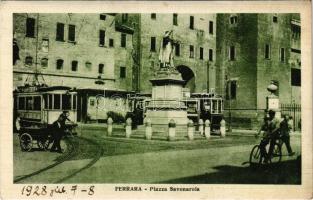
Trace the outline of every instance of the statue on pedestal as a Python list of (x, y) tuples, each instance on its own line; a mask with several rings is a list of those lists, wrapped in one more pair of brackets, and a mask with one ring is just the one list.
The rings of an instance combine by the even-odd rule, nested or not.
[(161, 42), (159, 54), (160, 70), (165, 69), (173, 71), (175, 70), (173, 60), (174, 41), (173, 38), (173, 32), (172, 30), (170, 31), (166, 31)]

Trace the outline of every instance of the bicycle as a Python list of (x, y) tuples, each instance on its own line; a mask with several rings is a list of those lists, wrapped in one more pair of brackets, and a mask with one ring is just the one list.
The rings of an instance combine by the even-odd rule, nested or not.
[[(260, 144), (254, 146), (251, 151), (249, 160), (250, 166), (253, 166), (263, 164), (265, 160), (265, 156), (267, 156), (269, 152), (269, 148), (270, 144), (266, 145), (266, 155), (263, 155), (262, 156), (260, 147), (262, 140), (261, 140)], [(272, 155), (270, 155), (268, 159), (268, 163), (280, 163), (282, 158), (282, 150), (281, 152), (282, 143), (280, 137), (276, 138), (275, 141), (273, 150)], [(264, 138), (263, 136), (262, 138)]]

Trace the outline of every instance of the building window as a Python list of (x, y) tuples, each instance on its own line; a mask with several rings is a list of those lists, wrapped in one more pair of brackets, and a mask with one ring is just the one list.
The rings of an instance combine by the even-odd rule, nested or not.
[(174, 13), (173, 16), (173, 25), (176, 25), (177, 27), (178, 23), (178, 14)]
[(32, 66), (33, 62), (33, 58), (31, 56), (27, 56), (25, 59), (25, 65), (30, 66)]
[(56, 63), (56, 69), (58, 70), (62, 70), (63, 68), (63, 66), (64, 60), (60, 59), (58, 59)]
[(109, 47), (114, 47), (114, 40), (113, 39), (109, 39)]
[(105, 31), (104, 30), (100, 30), (99, 33), (99, 46), (102, 47), (105, 45)]
[(41, 48), (42, 52), (47, 53), (49, 52), (49, 39), (45, 38), (43, 38), (42, 41)]
[(213, 50), (211, 49), (209, 49), (209, 61), (213, 61)]
[(156, 13), (151, 13), (151, 19), (154, 19), (155, 21), (156, 17)]
[(231, 25), (236, 24), (237, 24), (238, 20), (238, 17), (236, 16), (231, 16), (230, 19), (230, 24), (233, 24)]
[(103, 74), (104, 72), (104, 64), (99, 64), (98, 68), (98, 72), (99, 74)]
[(286, 49), (282, 48), (280, 50), (280, 61), (283, 62), (285, 61), (285, 50)]
[(42, 58), (41, 61), (41, 67), (45, 68), (48, 67), (48, 59), (46, 58)]
[(128, 14), (122, 14), (122, 22), (127, 22), (128, 20)]
[(150, 51), (155, 52), (156, 50), (156, 37), (151, 37), (150, 50)]
[(214, 21), (209, 21), (209, 33), (212, 34), (214, 33), (213, 22)]
[(120, 78), (125, 78), (126, 76), (126, 67), (120, 67)]
[(78, 69), (78, 61), (72, 61), (71, 70), (73, 71), (77, 71)]
[(291, 85), (294, 86), (301, 86), (301, 70), (296, 68), (291, 68)]
[(64, 41), (64, 24), (62, 23), (57, 23), (56, 38), (57, 41)]
[(35, 19), (33, 18), (27, 18), (26, 21), (26, 37), (35, 37)]
[(194, 16), (190, 16), (190, 19), (189, 28), (193, 30), (194, 28)]
[(291, 24), (292, 38), (295, 39), (300, 39), (301, 33), (301, 27), (300, 26), (295, 24)]
[(297, 49), (291, 48), (291, 52), (296, 53), (297, 53), (301, 54), (301, 50)]
[(236, 54), (235, 46), (230, 46), (229, 49), (229, 60), (234, 61), (235, 60)]
[(190, 45), (190, 58), (194, 58), (194, 46), (192, 45)]
[(265, 59), (270, 59), (271, 49), (270, 51), (270, 46), (271, 45), (267, 44), (265, 46)]
[(104, 14), (100, 14), (100, 20), (106, 20), (106, 15)]
[(85, 67), (86, 67), (88, 71), (91, 71), (92, 63), (88, 61), (85, 63)]
[(75, 25), (69, 25), (68, 28), (68, 41), (73, 42), (75, 41)]
[(278, 22), (278, 17), (277, 16), (273, 16), (273, 22), (276, 23)]
[(125, 47), (126, 49), (126, 35), (127, 34), (123, 33), (121, 35), (121, 47)]
[(204, 48), (200, 47), (200, 55), (199, 57), (202, 61), (203, 59), (203, 49)]
[(181, 44), (177, 43), (175, 45), (175, 56), (180, 56), (180, 45)]
[(226, 99), (229, 100), (236, 99), (237, 91), (237, 80), (230, 80), (227, 82), (226, 89)]

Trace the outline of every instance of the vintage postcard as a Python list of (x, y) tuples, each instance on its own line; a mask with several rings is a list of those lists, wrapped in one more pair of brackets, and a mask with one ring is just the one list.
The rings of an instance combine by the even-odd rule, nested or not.
[(4, 199), (62, 199), (69, 198), (88, 199), (185, 199), (234, 198), (238, 199), (293, 198), (312, 199), (312, 100), (311, 35), (311, 2), (304, 1), (272, 2), (73, 2), (0, 2), (1, 17), (0, 44), (1, 96), (0, 100), (1, 174), (0, 197)]

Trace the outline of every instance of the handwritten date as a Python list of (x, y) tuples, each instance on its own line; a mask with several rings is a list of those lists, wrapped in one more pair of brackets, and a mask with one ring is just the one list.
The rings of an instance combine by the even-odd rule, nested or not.
[(79, 193), (85, 193), (91, 196), (94, 195), (95, 191), (95, 186), (90, 186), (86, 189), (87, 188), (80, 188), (76, 185), (68, 186), (62, 186), (48, 187), (44, 185), (42, 186), (37, 186), (27, 185), (29, 186), (24, 186), (21, 191), (21, 194), (27, 196), (48, 196), (52, 197), (55, 195), (60, 195), (64, 194), (75, 195)]

